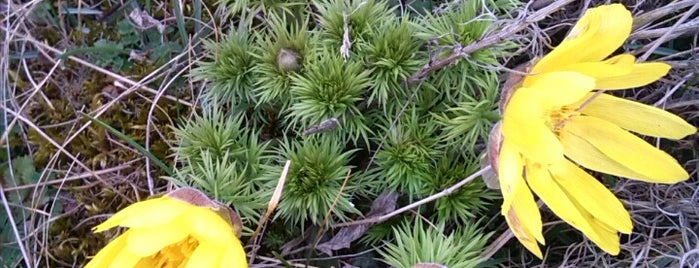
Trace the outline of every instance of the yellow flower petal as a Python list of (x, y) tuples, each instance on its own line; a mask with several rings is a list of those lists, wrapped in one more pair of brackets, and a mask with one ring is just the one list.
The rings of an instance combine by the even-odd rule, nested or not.
[(537, 104), (543, 105), (545, 109), (556, 108), (574, 103), (584, 97), (595, 88), (595, 78), (580, 73), (568, 71), (563, 72), (549, 72), (542, 74), (526, 77), (523, 83), (524, 88), (521, 88), (514, 92), (512, 99), (518, 95), (527, 95), (519, 98), (526, 99), (530, 106)]
[(168, 223), (156, 226), (143, 227), (130, 229), (130, 233), (127, 245), (128, 250), (141, 257), (146, 257), (154, 254), (169, 245), (174, 244), (185, 239), (189, 234), (190, 232), (185, 224), (180, 220), (174, 220)]
[(597, 79), (606, 78), (625, 75), (629, 74), (632, 70), (633, 64), (624, 65), (622, 64), (616, 64), (605, 62), (585, 62), (583, 63), (578, 63), (567, 65), (557, 69), (557, 71), (565, 71), (579, 73)]
[[(607, 252), (614, 255), (618, 254), (620, 249), (618, 236), (616, 231), (610, 228), (596, 218), (589, 212), (578, 202), (574, 198), (570, 198), (568, 192), (553, 180), (551, 180), (544, 184), (545, 181), (537, 181), (543, 184), (535, 187), (541, 187), (542, 193), (548, 197), (543, 197), (537, 193), (552, 210), (562, 219), (580, 231), (601, 248)], [(535, 167), (534, 173), (542, 172), (534, 175), (538, 178), (545, 178), (549, 181), (550, 177), (546, 178), (548, 174), (543, 170), (537, 170)]]
[(600, 241), (595, 243), (608, 253), (612, 255), (617, 255), (620, 251), (620, 244), (619, 237), (618, 233), (607, 226), (602, 222), (598, 221), (596, 218), (591, 221), (593, 227), (599, 235)]
[(226, 249), (223, 255), (221, 263), (220, 268), (239, 267), (248, 267), (247, 259), (246, 258), (246, 254), (240, 242), (238, 241), (235, 243), (230, 243)]
[(170, 221), (181, 213), (193, 206), (182, 201), (176, 200), (166, 197), (161, 197), (135, 203), (128, 206), (115, 214), (107, 220), (94, 228), (95, 232), (100, 232), (117, 226), (130, 227), (153, 226), (159, 225)]
[(556, 68), (570, 64), (589, 61), (598, 61), (604, 59), (622, 45), (630, 33), (633, 19), (630, 12), (621, 4), (611, 4), (589, 9), (576, 24), (564, 41), (535, 65), (531, 72), (535, 74), (550, 71)]
[(218, 245), (207, 243), (201, 243), (194, 251), (190, 257), (185, 268), (217, 267), (221, 265), (221, 254), (223, 253), (220, 246)]
[(657, 182), (664, 183), (674, 183), (687, 179), (690, 175), (680, 166), (676, 160), (663, 151), (659, 150), (655, 148), (636, 136), (626, 131), (611, 123), (594, 117), (586, 116), (577, 116), (572, 118), (564, 125), (564, 129), (586, 140), (601, 152), (620, 164)]
[(231, 242), (235, 236), (232, 228), (230, 224), (217, 214), (208, 208), (196, 207), (188, 216), (186, 220), (192, 231), (191, 235), (201, 242), (214, 243), (212, 244), (224, 245)]
[(602, 61), (607, 64), (612, 64), (616, 66), (625, 67), (630, 67), (635, 64), (636, 59), (634, 55), (628, 54), (621, 54), (614, 56)]
[(530, 216), (526, 215), (521, 216), (516, 213), (514, 209), (511, 208), (503, 211), (507, 223), (514, 235), (518, 240), (523, 245), (531, 252), (541, 259), (544, 257), (534, 237), (534, 233), (528, 230), (525, 225), (520, 222)]
[(691, 125), (676, 115), (655, 107), (605, 94), (600, 94), (593, 100), (587, 104), (581, 111), (584, 114), (600, 118), (619, 126), (624, 129), (644, 135), (674, 139), (681, 139), (696, 132), (697, 128)]
[(505, 172), (498, 173), (501, 184), (501, 190), (506, 201), (503, 202), (502, 209), (503, 216), (507, 216), (511, 213), (507, 210), (511, 208), (516, 215), (524, 215), (524, 217), (520, 217), (518, 221), (526, 231), (531, 236), (543, 244), (546, 244), (542, 232), (542, 225), (540, 213), (538, 207), (530, 190), (522, 176), (523, 166), (524, 164), (518, 154), (505, 142), (502, 147), (501, 153), (517, 156), (515, 157), (501, 157), (500, 165), (514, 165), (510, 167), (499, 168)]
[(88, 262), (85, 268), (94, 268), (109, 267), (112, 262), (119, 252), (125, 249), (129, 231), (126, 232), (118, 236), (117, 238), (110, 242), (93, 257), (93, 259)]
[(537, 205), (532, 194), (522, 176), (524, 164), (518, 152), (511, 146), (507, 142), (503, 142), (500, 150), (498, 172), (500, 186), (503, 196), (502, 213), (511, 229), (513, 233), (524, 246), (540, 258), (542, 258), (542, 254), (536, 242), (537, 240), (544, 244), (545, 242), (542, 233), (542, 225), (540, 213)]
[(543, 224), (542, 224), (540, 212), (533, 195), (524, 181), (524, 180), (520, 175), (521, 187), (516, 187), (511, 207), (516, 215), (521, 215), (519, 221), (522, 225), (522, 227), (528, 234), (528, 236), (532, 237), (542, 244), (545, 244), (545, 240), (542, 233)]
[(500, 151), (498, 165), (498, 173), (497, 171), (501, 191), (503, 196), (503, 200), (502, 207), (504, 208), (509, 207), (513, 199), (516, 187), (527, 187), (522, 177), (524, 164), (518, 152), (506, 141), (502, 144)]
[(559, 137), (564, 148), (565, 155), (576, 163), (589, 169), (604, 173), (626, 178), (649, 182), (654, 182), (653, 180), (626, 167), (615, 161), (607, 156), (583, 138), (564, 129), (559, 135)]
[(663, 63), (657, 63), (642, 63), (634, 64), (630, 72), (624, 75), (601, 78), (596, 81), (596, 88), (601, 89), (610, 90), (625, 89), (643, 86), (651, 83), (666, 75), (670, 69), (670, 65)]
[(545, 121), (548, 117), (548, 110), (542, 105), (536, 105), (541, 102), (540, 91), (534, 88), (520, 88), (514, 93), (505, 110), (502, 122), (502, 135), (516, 150), (542, 163), (550, 163), (562, 160), (562, 148), (557, 138), (547, 126)]
[(117, 268), (130, 267), (134, 267), (142, 258), (130, 251), (125, 248), (120, 249), (108, 265), (109, 266), (101, 266), (102, 267)]
[(572, 197), (579, 205), (590, 213), (593, 217), (617, 230), (627, 234), (631, 232), (633, 227), (630, 216), (628, 212), (623, 205), (604, 185), (574, 164), (566, 160), (558, 165), (554, 165), (549, 168), (554, 179), (566, 192), (568, 196)]
[(528, 162), (526, 168), (526, 180), (531, 188), (557, 216), (577, 229), (581, 231), (587, 236), (594, 240), (600, 239), (588, 220), (583, 213), (587, 213), (586, 210), (575, 205), (573, 201), (551, 176), (548, 170), (544, 167), (537, 163)]
[[(584, 232), (585, 236), (606, 252), (613, 255), (617, 255), (620, 250), (620, 244), (618, 235), (616, 230), (614, 230), (610, 227), (600, 221), (587, 211), (583, 209), (581, 213), (585, 219), (589, 222), (591, 227), (590, 232), (595, 235), (590, 235), (590, 233)], [(574, 199), (573, 198), (572, 202), (576, 207), (580, 208), (583, 206)]]

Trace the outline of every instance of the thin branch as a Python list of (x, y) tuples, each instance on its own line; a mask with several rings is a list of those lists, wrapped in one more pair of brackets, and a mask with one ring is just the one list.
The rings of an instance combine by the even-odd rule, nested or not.
[(421, 205), (426, 204), (433, 201), (450, 194), (457, 190), (464, 185), (481, 176), (487, 172), (491, 171), (491, 167), (487, 166), (474, 173), (455, 184), (449, 187), (438, 193), (432, 195), (421, 200), (408, 205), (394, 211), (390, 213), (384, 215), (351, 222), (346, 223), (342, 223), (331, 226), (331, 228), (336, 228), (355, 225), (371, 223), (379, 223), (387, 220), (392, 217), (417, 207)]
[(501, 42), (509, 37), (526, 28), (531, 24), (539, 21), (543, 19), (547, 16), (557, 11), (561, 8), (574, 0), (563, 0), (556, 1), (550, 5), (535, 12), (525, 18), (521, 18), (499, 31), (492, 32), (486, 36), (472, 43), (462, 47), (458, 46), (454, 48), (452, 54), (442, 59), (429, 63), (422, 68), (406, 80), (408, 84), (412, 84), (416, 82), (421, 81), (434, 71), (438, 70), (454, 63), (458, 60), (484, 48), (492, 46)]

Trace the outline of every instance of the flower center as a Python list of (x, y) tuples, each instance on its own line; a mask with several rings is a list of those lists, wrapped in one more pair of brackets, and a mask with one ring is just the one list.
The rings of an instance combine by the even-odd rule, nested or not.
[(177, 268), (186, 266), (190, 256), (200, 243), (195, 239), (191, 236), (188, 237), (176, 243), (170, 245), (162, 249), (158, 252), (143, 260), (154, 265), (151, 267), (162, 268)]
[(550, 117), (547, 123), (548, 127), (558, 136), (560, 136), (560, 131), (563, 127), (567, 121), (573, 117), (580, 115), (580, 112), (576, 109), (571, 108), (573, 107), (564, 106), (554, 110), (550, 112)]

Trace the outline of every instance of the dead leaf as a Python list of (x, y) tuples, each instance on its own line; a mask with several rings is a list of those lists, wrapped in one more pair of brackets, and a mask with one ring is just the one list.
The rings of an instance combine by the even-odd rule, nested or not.
[(501, 121), (498, 121), (493, 127), (490, 133), (488, 142), (487, 147), (486, 155), (482, 157), (480, 163), (482, 168), (486, 168), (489, 164), (492, 168), (491, 171), (486, 173), (481, 176), (489, 189), (500, 189), (497, 171), (498, 171), (499, 161), (499, 156), (502, 143), (501, 126)]
[(134, 9), (129, 13), (129, 17), (132, 21), (138, 28), (143, 30), (148, 29), (153, 27), (157, 28), (159, 32), (163, 33), (166, 27), (162, 23), (151, 16), (145, 11), (138, 9)]
[[(373, 223), (368, 223), (366, 224), (355, 225), (342, 228), (335, 236), (328, 241), (317, 246), (316, 249), (332, 257), (332, 251), (349, 247), (352, 242), (360, 238), (368, 229)], [(370, 218), (376, 216), (384, 215), (393, 211), (396, 209), (396, 204), (399, 194), (395, 192), (386, 191), (379, 195), (372, 204), (370, 212), (366, 216), (366, 218)]]

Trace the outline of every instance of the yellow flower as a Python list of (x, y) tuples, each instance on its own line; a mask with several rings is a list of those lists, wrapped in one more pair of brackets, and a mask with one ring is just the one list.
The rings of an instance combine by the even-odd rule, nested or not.
[(189, 188), (183, 188), (172, 192), (165, 196), (135, 203), (118, 212), (106, 221), (94, 228), (97, 233), (119, 226), (130, 228), (108, 244), (87, 264), (86, 268), (96, 267), (103, 268), (116, 267), (120, 268), (131, 267), (156, 268), (177, 267), (227, 267), (248, 267), (244, 250), (236, 234), (240, 231), (239, 219), (226, 207), (208, 199), (202, 192)]
[(696, 128), (674, 115), (657, 108), (594, 91), (595, 89), (614, 90), (643, 86), (657, 80), (669, 71), (670, 66), (663, 63), (635, 63), (635, 57), (627, 53), (605, 59), (618, 48), (630, 34), (632, 19), (631, 13), (619, 3), (589, 9), (561, 44), (535, 64), (514, 91), (503, 98), (504, 116), (496, 131), (502, 134), (500, 148), (492, 167), (497, 171), (503, 197), (502, 213), (514, 234), (523, 245), (541, 259), (542, 255), (537, 243), (546, 244), (542, 235), (542, 221), (531, 190), (556, 214), (610, 254), (618, 254), (620, 247), (617, 232), (630, 233), (633, 227), (629, 214), (618, 199), (602, 184), (580, 167), (631, 179), (657, 183), (673, 183), (687, 179), (689, 175), (672, 157), (650, 145), (628, 131), (649, 136), (679, 139), (696, 132)]

